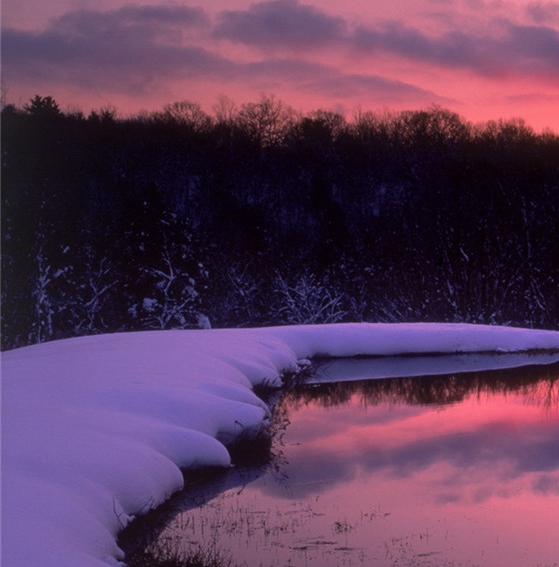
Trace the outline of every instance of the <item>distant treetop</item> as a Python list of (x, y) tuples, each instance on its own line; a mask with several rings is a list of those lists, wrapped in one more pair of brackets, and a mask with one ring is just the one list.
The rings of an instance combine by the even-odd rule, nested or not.
[(57, 117), (62, 115), (58, 104), (52, 96), (41, 97), (40, 95), (35, 95), (28, 104), (24, 105), (24, 109), (31, 114), (36, 116)]

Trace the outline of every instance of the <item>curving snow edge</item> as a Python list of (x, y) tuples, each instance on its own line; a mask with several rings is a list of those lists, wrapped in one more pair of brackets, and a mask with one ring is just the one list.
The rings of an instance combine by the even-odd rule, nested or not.
[(224, 444), (246, 429), (258, 429), (268, 418), (268, 408), (251, 392), (254, 384), (279, 384), (281, 371), (297, 368), (297, 359), (321, 356), (343, 357), (371, 355), (559, 350), (559, 332), (457, 324), (351, 324), (279, 327), (257, 329), (143, 332), (85, 337), (31, 346), (2, 354), (2, 566), (91, 567), (119, 565), (123, 557), (115, 542), (118, 532), (135, 516), (159, 505), (184, 484), (180, 468), (230, 465), (229, 454)]

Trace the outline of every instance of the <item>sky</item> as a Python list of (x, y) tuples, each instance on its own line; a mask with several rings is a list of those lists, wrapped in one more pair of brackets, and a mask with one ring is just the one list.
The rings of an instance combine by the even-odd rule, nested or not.
[(165, 104), (183, 100), (199, 102), (208, 113), (222, 94), (238, 104), (255, 101), (271, 93), (301, 113), (321, 109), (340, 112), (350, 119), (357, 111), (414, 110), (436, 105), (453, 110), (472, 122), (501, 119), (522, 118), (537, 131), (548, 128), (559, 133), (559, 1), (517, 0), (212, 0), (2, 0), (2, 101), (22, 106), (35, 94), (54, 96), (62, 110), (116, 108), (121, 115), (162, 109)]

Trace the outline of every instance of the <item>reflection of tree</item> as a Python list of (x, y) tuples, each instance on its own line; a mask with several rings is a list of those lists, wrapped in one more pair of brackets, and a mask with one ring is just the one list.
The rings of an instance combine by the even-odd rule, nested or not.
[(555, 376), (544, 379), (534, 385), (529, 386), (524, 393), (527, 401), (543, 408), (546, 412), (550, 412), (559, 408), (559, 378), (556, 372)]
[(374, 406), (382, 404), (405, 405), (440, 405), (456, 403), (471, 395), (505, 393), (521, 393), (530, 402), (549, 410), (559, 408), (559, 363), (549, 365), (538, 365), (516, 368), (456, 374), (384, 379), (373, 379), (364, 381), (298, 385), (285, 394), (281, 403), (297, 408), (312, 402), (324, 407), (331, 407), (345, 403), (358, 395), (363, 406)]

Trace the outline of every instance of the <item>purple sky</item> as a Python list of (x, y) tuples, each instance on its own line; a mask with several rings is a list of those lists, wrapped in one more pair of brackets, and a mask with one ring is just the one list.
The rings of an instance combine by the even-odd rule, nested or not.
[(456, 111), (471, 121), (520, 117), (539, 130), (546, 126), (559, 133), (559, 2), (507, 0), (279, 0), (252, 2), (245, 0), (186, 0), (182, 3), (165, 0), (40, 0), (3, 0), (2, 61), (3, 98), (22, 105), (34, 94), (52, 94), (65, 110), (78, 107), (85, 111), (113, 105), (122, 113), (160, 109), (167, 103), (186, 99), (200, 102), (208, 112), (222, 93), (238, 103), (257, 100), (263, 94), (274, 94), (298, 110), (307, 111), (322, 108), (344, 112), (350, 118), (354, 110), (415, 109), (437, 104)]

